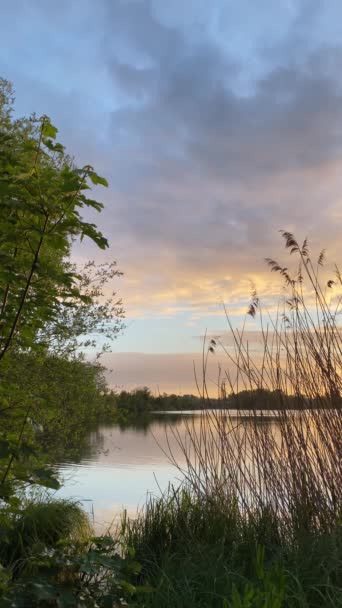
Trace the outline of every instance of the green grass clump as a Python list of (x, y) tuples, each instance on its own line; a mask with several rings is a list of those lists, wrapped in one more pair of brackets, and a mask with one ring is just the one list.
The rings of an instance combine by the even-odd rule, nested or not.
[(31, 559), (33, 555), (43, 547), (47, 549), (52, 548), (65, 540), (83, 542), (89, 536), (91, 531), (87, 516), (77, 503), (69, 500), (43, 499), (24, 501), (20, 508), (9, 513), (7, 518), (0, 522), (0, 531), (2, 539), (0, 550), (0, 563), (4, 566), (11, 569), (16, 575), (30, 569)]
[(189, 491), (181, 490), (177, 492), (171, 490), (163, 499), (149, 501), (145, 510), (136, 520), (123, 522), (122, 534), (128, 547), (134, 547), (136, 558), (143, 567), (137, 582), (153, 586), (154, 591), (137, 601), (137, 605), (149, 608), (193, 608), (334, 608), (342, 605), (342, 531), (341, 526), (331, 533), (300, 533), (296, 538), (288, 536), (284, 533), (283, 523), (266, 510), (255, 513), (243, 513), (235, 500), (223, 504), (211, 496), (197, 496)]
[(10, 514), (0, 520), (0, 531), (2, 542), (0, 549), (0, 608), (103, 608), (125, 606), (138, 591), (130, 582), (130, 578), (139, 576), (140, 566), (136, 561), (132, 551), (127, 557), (123, 556), (118, 540), (110, 536), (94, 537), (86, 515), (77, 503), (65, 500), (46, 499), (48, 500), (27, 501)]

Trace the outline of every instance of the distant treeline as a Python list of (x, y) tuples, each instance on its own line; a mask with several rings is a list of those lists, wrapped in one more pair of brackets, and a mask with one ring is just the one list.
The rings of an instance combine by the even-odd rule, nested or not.
[(153, 395), (149, 388), (143, 387), (132, 391), (110, 392), (104, 396), (105, 400), (109, 406), (114, 406), (119, 409), (123, 409), (133, 411), (138, 415), (145, 412), (170, 411), (195, 410), (207, 407), (202, 399), (194, 395), (184, 395), (168, 394), (164, 393), (159, 395)]
[[(234, 395), (228, 395), (220, 399), (204, 399), (197, 395), (154, 394), (146, 387), (136, 389), (132, 391), (115, 391), (106, 384), (104, 368), (97, 362), (93, 363), (79, 358), (69, 359), (44, 352), (33, 351), (26, 353), (14, 352), (8, 355), (0, 373), (0, 386), (6, 386), (7, 400), (2, 412), (4, 427), (7, 432), (12, 434), (20, 430), (20, 412), (25, 409), (29, 381), (29, 392), (32, 402), (29, 415), (29, 424), (30, 440), (46, 453), (48, 451), (50, 462), (67, 455), (77, 458), (77, 454), (87, 440), (89, 431), (102, 422), (118, 423), (124, 427), (133, 425), (144, 429), (159, 416), (155, 412), (162, 412), (162, 422), (170, 424), (177, 422), (174, 414), (168, 417), (164, 413), (169, 411), (176, 412), (210, 409), (264, 410), (299, 409), (308, 406), (315, 407), (315, 402), (310, 402), (302, 396), (289, 396), (280, 391), (270, 391), (265, 389), (251, 390), (244, 390)], [(327, 407), (331, 407), (338, 398), (326, 398)], [(15, 408), (16, 416), (12, 415), (12, 403)], [(316, 407), (322, 407), (322, 400)]]
[[(315, 402), (301, 395), (297, 396), (287, 395), (279, 390), (270, 391), (266, 389), (246, 390), (218, 399), (212, 398), (204, 398), (190, 394), (183, 395), (165, 394), (153, 395), (147, 387), (142, 387), (129, 392), (125, 391), (118, 392), (110, 391), (104, 395), (101, 410), (103, 414), (119, 421), (130, 420), (144, 416), (149, 416), (157, 412), (178, 411), (191, 411), (205, 409), (267, 410), (265, 411), (288, 409), (294, 410), (309, 407), (315, 407)], [(331, 399), (327, 397), (327, 408), (332, 405)], [(321, 401), (317, 407), (322, 407), (322, 399)]]

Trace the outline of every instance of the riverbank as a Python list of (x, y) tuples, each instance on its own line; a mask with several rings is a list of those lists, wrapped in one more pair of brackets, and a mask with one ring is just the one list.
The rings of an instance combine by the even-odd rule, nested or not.
[[(151, 592), (145, 597), (137, 598), (136, 606), (172, 608), (198, 607), (215, 608), (335, 608), (342, 605), (342, 528), (340, 522), (334, 522), (328, 530), (317, 530), (309, 519), (300, 527), (295, 527), (295, 521), (286, 524), (265, 507), (249, 513), (239, 507), (237, 501), (231, 498), (225, 503), (212, 496), (197, 495), (184, 490), (173, 492), (171, 488), (163, 499), (150, 501), (144, 514), (134, 521), (128, 522), (123, 529), (127, 547), (134, 547), (136, 558), (141, 565), (141, 571), (135, 581), (151, 586)], [(309, 516), (309, 505), (302, 504), (303, 508)]]
[[(6, 570), (2, 570), (1, 587), (3, 592), (0, 606), (13, 608), (72, 607), (89, 608), (113, 606), (126, 606), (146, 608), (257, 608), (337, 608), (342, 605), (342, 523), (334, 522), (327, 530), (318, 530), (309, 519), (300, 527), (286, 524), (265, 508), (247, 514), (232, 498), (224, 504), (214, 496), (197, 496), (190, 491), (170, 489), (162, 499), (149, 500), (144, 513), (134, 520), (123, 519), (114, 536), (93, 537), (87, 521), (78, 506), (68, 501), (39, 501), (25, 504), (13, 519), (7, 541), (1, 548), (1, 560), (13, 574), (11, 585), (6, 579)], [(303, 508), (309, 514), (307, 503)]]

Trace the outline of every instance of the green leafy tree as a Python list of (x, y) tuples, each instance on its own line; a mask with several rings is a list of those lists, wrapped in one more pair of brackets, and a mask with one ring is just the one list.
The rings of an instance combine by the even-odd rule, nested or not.
[(82, 294), (78, 283), (79, 276), (75, 268), (65, 262), (69, 255), (72, 242), (77, 236), (82, 239), (86, 236), (103, 250), (108, 246), (107, 241), (94, 224), (84, 221), (81, 214), (86, 207), (100, 212), (102, 204), (88, 197), (90, 184), (107, 186), (106, 180), (98, 176), (90, 166), (79, 169), (66, 154), (63, 146), (56, 142), (57, 129), (52, 125), (48, 117), (14, 120), (12, 116), (12, 103), (9, 84), (0, 80), (0, 310), (0, 361), (10, 348), (32, 348), (38, 333), (45, 325), (54, 322), (61, 310), (61, 301), (66, 305), (74, 300), (89, 303), (91, 299), (90, 294)]
[[(47, 116), (16, 119), (13, 114), (13, 92), (10, 83), (0, 79), (0, 424), (0, 499), (11, 500), (18, 485), (22, 483), (37, 483), (57, 487), (57, 483), (47, 469), (40, 467), (40, 453), (35, 443), (34, 414), (43, 403), (48, 390), (28, 367), (25, 378), (16, 380), (11, 365), (26, 354), (36, 353), (36, 368), (45, 369), (39, 359), (55, 349), (65, 356), (76, 355), (78, 347), (94, 344), (95, 336), (115, 337), (121, 326), (122, 310), (121, 301), (112, 302), (110, 294), (103, 302), (104, 289), (107, 282), (118, 274), (114, 263), (96, 269), (92, 263), (80, 272), (69, 260), (73, 241), (87, 237), (101, 249), (108, 248), (108, 242), (95, 225), (84, 220), (82, 214), (87, 209), (99, 212), (104, 206), (88, 196), (92, 185), (108, 185), (89, 165), (79, 169), (60, 143), (56, 141), (57, 131)], [(65, 359), (62, 373), (66, 374)]]
[(116, 293), (109, 288), (115, 277), (123, 275), (118, 269), (115, 261), (96, 265), (94, 261), (89, 261), (79, 271), (75, 265), (68, 265), (76, 278), (75, 284), (80, 295), (68, 295), (59, 301), (54, 319), (41, 328), (36, 337), (36, 343), (46, 347), (49, 353), (64, 357), (74, 356), (86, 349), (98, 350), (99, 354), (109, 349), (111, 343), (124, 328), (124, 312), (121, 299), (117, 299)]

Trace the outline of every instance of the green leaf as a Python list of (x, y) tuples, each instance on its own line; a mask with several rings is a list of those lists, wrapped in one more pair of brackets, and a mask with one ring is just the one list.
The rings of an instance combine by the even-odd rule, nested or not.
[(108, 183), (106, 179), (103, 177), (99, 176), (96, 172), (92, 171), (88, 171), (87, 174), (94, 185), (103, 185), (104, 187), (108, 187)]
[(60, 488), (60, 482), (55, 478), (50, 470), (41, 468), (37, 468), (39, 469), (34, 469), (33, 474), (32, 482), (45, 487), (57, 490)]
[(52, 151), (62, 153), (64, 152), (64, 147), (62, 144), (58, 143), (55, 143), (55, 145), (51, 139), (44, 139), (44, 143), (47, 148)]
[(48, 121), (45, 121), (43, 124), (42, 131), (42, 135), (47, 138), (50, 138), (55, 139), (58, 131), (59, 130)]
[(126, 581), (120, 581), (120, 583), (119, 583), (122, 589), (127, 593), (131, 595), (135, 593), (136, 589), (136, 587), (130, 583)]
[(82, 226), (81, 241), (83, 240), (84, 236), (87, 236), (96, 243), (98, 247), (102, 249), (106, 249), (108, 246), (108, 242), (106, 238), (97, 230), (95, 225), (83, 222), (82, 221)]
[(4, 440), (0, 440), (0, 459), (4, 459), (9, 457), (11, 454), (10, 445), (8, 441)]

